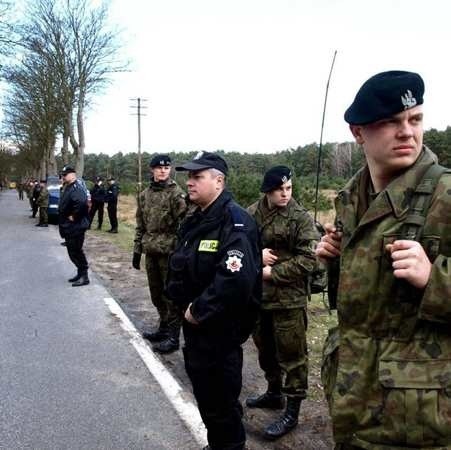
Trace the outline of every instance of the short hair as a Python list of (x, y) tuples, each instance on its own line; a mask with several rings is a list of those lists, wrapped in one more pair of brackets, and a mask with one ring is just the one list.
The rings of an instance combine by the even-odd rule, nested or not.
[(216, 177), (218, 176), (222, 176), (225, 182), (226, 176), (224, 173), (217, 169), (213, 168), (210, 168), (206, 170), (208, 170), (212, 176)]

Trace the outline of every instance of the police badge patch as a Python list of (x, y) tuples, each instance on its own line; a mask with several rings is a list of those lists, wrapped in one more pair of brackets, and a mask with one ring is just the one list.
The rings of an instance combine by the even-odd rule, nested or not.
[(234, 272), (239, 272), (243, 265), (242, 263), (242, 259), (236, 255), (231, 255), (233, 256), (229, 256), (225, 263), (226, 263), (226, 267), (229, 271)]

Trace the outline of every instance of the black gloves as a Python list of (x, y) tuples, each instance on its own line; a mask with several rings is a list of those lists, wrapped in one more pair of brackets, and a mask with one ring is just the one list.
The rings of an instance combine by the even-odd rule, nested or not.
[(136, 270), (140, 270), (141, 253), (133, 253), (132, 265)]

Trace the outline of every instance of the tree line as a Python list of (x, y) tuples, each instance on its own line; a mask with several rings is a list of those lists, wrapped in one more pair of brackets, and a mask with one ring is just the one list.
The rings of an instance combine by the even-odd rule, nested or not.
[[(228, 163), (230, 170), (227, 185), (241, 205), (249, 205), (258, 199), (263, 174), (271, 167), (277, 165), (285, 165), (291, 168), (294, 174), (294, 194), (308, 209), (313, 209), (315, 201), (316, 174), (318, 163), (318, 145), (314, 143), (280, 151), (273, 154), (228, 152), (219, 150)], [(322, 155), (320, 164), (319, 189), (340, 189), (345, 183), (364, 163), (364, 156), (360, 146), (353, 142), (344, 143), (327, 143), (322, 146)], [(112, 176), (120, 182), (123, 193), (133, 193), (137, 191), (138, 167), (138, 153), (117, 153), (111, 156), (104, 154), (85, 154), (85, 180), (94, 180), (96, 176)], [(443, 132), (432, 128), (424, 133), (424, 143), (436, 153), (441, 164), (451, 167), (451, 127), (447, 127)], [(175, 165), (191, 159), (197, 153), (170, 152), (170, 156)], [(148, 163), (154, 154), (144, 152), (142, 156), (143, 176), (144, 181), (149, 179)], [(331, 206), (330, 201), (320, 193), (317, 206), (319, 210), (328, 210)], [(185, 178), (183, 173), (175, 173), (176, 178), (183, 186)]]

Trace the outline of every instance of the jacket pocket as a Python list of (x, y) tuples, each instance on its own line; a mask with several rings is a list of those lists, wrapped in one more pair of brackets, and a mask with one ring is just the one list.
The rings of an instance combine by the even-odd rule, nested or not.
[(445, 359), (425, 359), (423, 360), (380, 360), (378, 377), (383, 390), (383, 410), (381, 416), (388, 438), (395, 442), (400, 441), (413, 446), (451, 445), (451, 360)]

